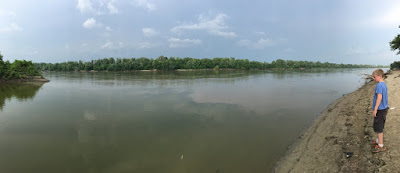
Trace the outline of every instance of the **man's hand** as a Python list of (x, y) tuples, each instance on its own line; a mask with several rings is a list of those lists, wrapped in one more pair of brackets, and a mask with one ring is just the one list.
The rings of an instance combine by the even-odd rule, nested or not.
[(374, 110), (373, 112), (373, 116), (376, 117), (377, 111), (378, 110)]

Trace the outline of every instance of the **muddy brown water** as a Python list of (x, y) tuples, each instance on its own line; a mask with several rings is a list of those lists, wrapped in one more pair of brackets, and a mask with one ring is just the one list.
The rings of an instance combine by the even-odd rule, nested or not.
[(332, 70), (286, 71), (200, 71), (176, 72), (70, 72), (66, 73), (54, 72), (47, 72), (43, 75), (52, 81), (43, 85), (15, 84), (0, 84), (0, 172), (87, 172), (91, 173), (132, 172), (157, 173), (161, 172), (182, 173), (192, 173), (217, 172), (221, 173), (270, 172), (274, 164), (285, 152), (288, 146), (292, 144), (306, 127), (333, 101), (363, 85), (360, 73), (372, 73), (373, 69), (330, 69)]

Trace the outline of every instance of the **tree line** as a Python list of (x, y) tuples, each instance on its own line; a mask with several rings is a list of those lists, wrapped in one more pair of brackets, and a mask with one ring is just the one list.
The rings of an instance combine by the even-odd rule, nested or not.
[(321, 62), (301, 61), (284, 60), (280, 59), (270, 62), (272, 63), (264, 62), (250, 61), (247, 59), (223, 58), (205, 59), (170, 57), (161, 56), (155, 59), (151, 59), (143, 57), (139, 58), (109, 58), (87, 61), (71, 61), (59, 63), (35, 63), (36, 69), (43, 71), (119, 71), (142, 70), (166, 70), (189, 69), (231, 69), (250, 70), (255, 69), (262, 70), (278, 68), (279, 69), (290, 69), (313, 68), (361, 68), (384, 67), (384, 66), (363, 65), (349, 64), (338, 64), (326, 62), (322, 63)]
[(3, 56), (0, 52), (0, 80), (17, 79), (22, 79), (27, 78), (31, 76), (41, 76), (40, 72), (38, 70), (34, 64), (30, 61), (21, 60), (15, 60), (12, 64), (8, 61), (3, 62)]
[[(396, 54), (399, 55), (400, 53), (400, 34), (397, 34), (391, 42), (389, 42), (390, 47), (392, 51), (397, 51)], [(391, 62), (390, 69), (400, 69), (400, 61), (394, 61), (392, 64)], [(400, 29), (400, 24), (399, 27)]]

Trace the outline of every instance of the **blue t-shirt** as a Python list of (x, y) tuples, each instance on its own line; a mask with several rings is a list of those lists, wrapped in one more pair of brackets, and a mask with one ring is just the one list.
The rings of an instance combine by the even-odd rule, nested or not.
[(388, 100), (387, 91), (387, 87), (385, 83), (386, 82), (381, 82), (377, 84), (375, 90), (373, 101), (372, 109), (374, 110), (376, 103), (377, 97), (377, 93), (382, 94), (382, 99), (380, 104), (379, 105), (378, 110), (382, 110), (388, 107)]

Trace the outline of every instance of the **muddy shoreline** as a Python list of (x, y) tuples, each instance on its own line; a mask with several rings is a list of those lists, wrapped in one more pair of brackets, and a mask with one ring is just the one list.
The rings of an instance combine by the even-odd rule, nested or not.
[[(397, 164), (400, 163), (400, 153), (395, 146), (400, 142), (392, 139), (399, 135), (393, 131), (400, 132), (395, 127), (400, 127), (400, 117), (396, 109), (389, 111), (385, 129), (387, 132), (384, 139), (388, 152), (373, 154), (370, 142), (375, 138), (375, 134), (372, 129), (372, 124), (373, 120), (372, 113), (372, 101), (374, 89), (376, 84), (374, 82), (370, 82), (353, 92), (345, 95), (328, 106), (307, 130), (305, 130), (296, 142), (291, 146), (283, 157), (277, 162), (273, 171), (278, 173), (297, 172), (377, 172), (381, 171), (386, 172), (393, 172), (399, 171)], [(400, 71), (393, 71), (385, 81), (388, 86), (389, 107), (396, 107), (399, 101), (399, 96), (400, 90), (398, 91), (400, 80)], [(352, 157), (347, 157), (345, 152), (353, 152)], [(399, 116), (399, 122), (395, 121), (396, 116)], [(396, 160), (392, 159), (396, 156)]]
[(28, 77), (23, 79), (10, 79), (6, 80), (4, 79), (0, 79), (0, 83), (46, 83), (51, 81), (41, 76), (30, 76), (32, 77)]

